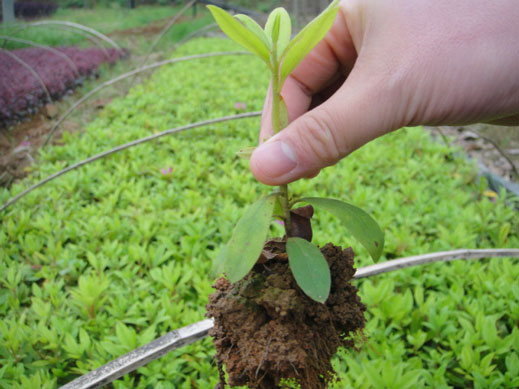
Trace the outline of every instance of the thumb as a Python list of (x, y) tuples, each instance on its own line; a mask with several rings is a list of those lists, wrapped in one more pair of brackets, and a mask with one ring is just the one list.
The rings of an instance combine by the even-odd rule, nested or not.
[(301, 116), (280, 132), (258, 147), (251, 156), (250, 165), (253, 175), (260, 181), (268, 185), (282, 185), (304, 177), (314, 177), (322, 168), (335, 164), (356, 149), (373, 139), (402, 126), (403, 122), (398, 120), (396, 113), (400, 111), (394, 106), (400, 99), (397, 93), (389, 88), (387, 81), (355, 74), (355, 68), (346, 81), (337, 92), (324, 103)]

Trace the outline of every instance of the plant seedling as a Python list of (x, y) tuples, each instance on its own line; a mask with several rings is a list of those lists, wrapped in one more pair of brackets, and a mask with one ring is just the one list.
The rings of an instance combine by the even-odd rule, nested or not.
[[(259, 199), (246, 210), (234, 229), (230, 240), (217, 256), (213, 269), (216, 273), (225, 272), (230, 282), (235, 283), (247, 275), (259, 258), (273, 217), (282, 220), (286, 231), (286, 248), (290, 267), (296, 281), (303, 291), (313, 300), (324, 303), (329, 295), (331, 283), (330, 271), (326, 260), (318, 248), (310, 242), (311, 238), (304, 237), (296, 232), (291, 217), (294, 205), (303, 202), (335, 214), (342, 222), (347, 230), (366, 248), (373, 259), (377, 260), (381, 255), (384, 243), (384, 234), (372, 217), (362, 210), (350, 204), (334, 199), (309, 197), (293, 199), (289, 196), (288, 185), (281, 185), (277, 191)], [(276, 8), (269, 16), (264, 29), (248, 16), (239, 14), (234, 16), (215, 6), (207, 6), (223, 32), (230, 38), (250, 51), (264, 61), (271, 73), (272, 101), (272, 121), (274, 133), (278, 132), (288, 125), (288, 117), (286, 105), (281, 94), (283, 84), (289, 75), (305, 57), (321, 40), (331, 27), (338, 11), (338, 0), (335, 0), (317, 17), (307, 25), (291, 40), (291, 21), (286, 9)], [(249, 157), (254, 148), (246, 148), (237, 153), (242, 157)]]

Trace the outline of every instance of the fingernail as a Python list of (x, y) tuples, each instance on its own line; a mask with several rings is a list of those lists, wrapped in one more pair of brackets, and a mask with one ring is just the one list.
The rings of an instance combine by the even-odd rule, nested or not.
[(282, 141), (268, 141), (257, 148), (253, 154), (254, 162), (255, 165), (264, 172), (264, 174), (272, 178), (280, 177), (292, 171), (297, 165), (297, 161), (296, 156), (291, 147), (286, 143)]

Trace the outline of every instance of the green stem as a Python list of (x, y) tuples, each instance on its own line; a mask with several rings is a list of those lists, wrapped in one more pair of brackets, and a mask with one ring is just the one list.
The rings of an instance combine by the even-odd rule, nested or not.
[(290, 210), (288, 196), (288, 185), (286, 184), (280, 186), (280, 202), (282, 207), (283, 213), (284, 225), (287, 238), (291, 236), (291, 225)]
[[(274, 135), (282, 130), (281, 109), (282, 100), (281, 93), (281, 87), (279, 77), (279, 64), (276, 59), (273, 64), (272, 81), (272, 122)], [(288, 185), (286, 184), (280, 186), (280, 202), (282, 207), (283, 213), (284, 225), (287, 238), (291, 236), (291, 226), (290, 213), (288, 189)], [(276, 54), (274, 49), (274, 59)]]

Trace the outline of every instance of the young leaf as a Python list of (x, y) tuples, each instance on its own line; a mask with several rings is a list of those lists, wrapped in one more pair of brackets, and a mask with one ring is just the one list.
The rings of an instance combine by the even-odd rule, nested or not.
[(282, 56), (281, 79), (281, 84), (286, 78), (312, 49), (322, 40), (332, 25), (338, 11), (338, 0), (334, 0), (322, 13), (302, 29), (299, 33), (288, 45)]
[(291, 33), (291, 22), (290, 17), (286, 10), (282, 7), (278, 7), (272, 11), (266, 23), (265, 28), (266, 35), (270, 37), (273, 43), (276, 47), (278, 58), (280, 58), (283, 53), (288, 45), (290, 41)]
[(247, 15), (242, 14), (238, 14), (234, 16), (241, 21), (245, 26), (248, 29), (255, 34), (261, 40), (270, 51), (272, 44), (272, 42), (270, 38), (256, 21)]
[(273, 195), (269, 195), (258, 200), (249, 207), (238, 222), (233, 231), (231, 239), (227, 245), (224, 266), (224, 270), (231, 283), (235, 283), (244, 277), (252, 268), (261, 254), (267, 235), (273, 211), (275, 201), (277, 196)]
[(225, 260), (227, 257), (227, 245), (226, 245), (221, 249), (213, 260), (213, 264), (211, 269), (210, 274), (212, 277), (216, 277), (223, 273), (224, 269)]
[(245, 27), (237, 20), (220, 8), (212, 5), (207, 5), (208, 8), (212, 14), (215, 20), (221, 29), (227, 36), (253, 53), (263, 60), (269, 65), (269, 51), (265, 43), (252, 32)]
[(383, 251), (384, 241), (384, 234), (376, 222), (371, 216), (361, 209), (345, 202), (333, 199), (323, 198), (302, 198), (297, 202), (306, 202), (316, 207), (324, 209), (337, 216), (342, 222), (346, 228), (368, 251), (374, 261), (378, 260)]
[(296, 281), (301, 288), (310, 298), (323, 304), (328, 297), (331, 285), (331, 277), (329, 267), (327, 262), (320, 250), (314, 245), (304, 239), (296, 237), (291, 237), (287, 239), (286, 246), (290, 267)]
[(270, 18), (271, 22), (270, 25), (266, 25), (266, 32), (271, 39), (273, 43), (273, 47), (277, 47), (279, 35), (280, 27), (280, 16), (278, 15), (271, 15), (274, 17)]
[(247, 147), (239, 150), (236, 154), (239, 158), (244, 159), (249, 159), (256, 148), (255, 146), (250, 146), (252, 147)]

